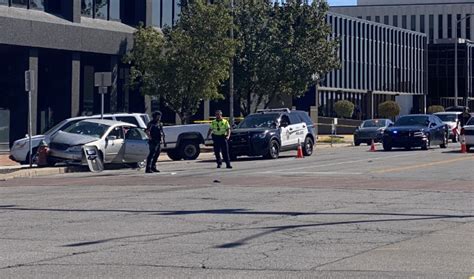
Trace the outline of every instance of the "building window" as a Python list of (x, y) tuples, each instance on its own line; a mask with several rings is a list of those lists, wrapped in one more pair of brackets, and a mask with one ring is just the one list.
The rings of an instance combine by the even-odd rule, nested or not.
[(120, 14), (120, 0), (110, 0), (109, 7), (109, 19), (114, 20), (119, 20), (121, 19)]
[(108, 19), (108, 0), (95, 0), (94, 7), (94, 17), (97, 18), (104, 19)]
[(398, 27), (398, 17), (399, 16), (395, 15), (393, 17), (393, 24), (392, 25), (396, 27)]
[(460, 23), (461, 18), (461, 14), (457, 14), (456, 16), (457, 26), (456, 25), (457, 32), (456, 30), (457, 36), (456, 34), (457, 38), (459, 38), (461, 37), (461, 21)]
[(93, 5), (93, 1), (91, 0), (81, 0), (81, 14), (85, 16), (92, 17)]
[(420, 31), (421, 33), (425, 33), (425, 15), (421, 15), (420, 18)]
[(438, 38), (443, 38), (443, 15), (438, 15)]
[(430, 43), (433, 43), (434, 39), (434, 15), (429, 15), (429, 37)]
[(448, 38), (452, 38), (452, 16), (450, 13), (447, 17), (447, 36)]
[(162, 11), (163, 11), (162, 16), (162, 27), (168, 26), (172, 26), (173, 22), (174, 4), (175, 1), (167, 0), (163, 1), (161, 2), (163, 2)]
[(384, 16), (384, 24), (389, 25), (389, 16)]
[(367, 16), (366, 19), (366, 20), (371, 21), (371, 16)]
[(408, 16), (404, 15), (402, 17), (402, 28), (407, 29), (407, 17)]
[(31, 9), (45, 10), (44, 9), (45, 7), (44, 2), (46, 1), (42, 0), (30, 0), (29, 7)]
[(375, 22), (380, 23), (380, 16), (375, 16)]
[(471, 40), (471, 18), (470, 16), (466, 18), (466, 38), (470, 40)]
[(28, 4), (28, 0), (11, 0), (11, 5), (16, 6), (22, 6), (27, 7)]
[(413, 15), (411, 17), (411, 29), (412, 31), (416, 31), (416, 17), (417, 16)]

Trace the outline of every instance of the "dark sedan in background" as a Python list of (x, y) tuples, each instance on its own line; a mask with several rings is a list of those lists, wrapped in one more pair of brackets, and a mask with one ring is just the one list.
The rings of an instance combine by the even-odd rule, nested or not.
[(372, 140), (375, 142), (381, 142), (382, 140), (383, 134), (386, 128), (393, 124), (392, 120), (386, 119), (371, 119), (363, 121), (361, 125), (355, 130), (354, 135), (354, 145), (358, 147), (361, 143), (365, 143), (369, 146), (372, 142)]
[(438, 116), (418, 114), (416, 115), (408, 115), (400, 117), (394, 124), (394, 125), (385, 129), (383, 136), (383, 147), (385, 151), (390, 151), (393, 147), (404, 148), (408, 150), (414, 147), (421, 147), (421, 149), (426, 150), (431, 147), (429, 146), (438, 145), (442, 148), (446, 148), (448, 143), (449, 129), (446, 124), (444, 124)]

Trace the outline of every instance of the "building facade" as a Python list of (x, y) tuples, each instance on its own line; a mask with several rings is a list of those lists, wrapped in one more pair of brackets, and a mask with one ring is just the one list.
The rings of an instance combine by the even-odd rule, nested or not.
[(453, 1), (441, 0), (400, 0), (396, 1), (386, 0), (359, 0), (357, 6), (330, 7), (332, 11), (351, 16), (423, 33), (428, 36), (429, 52), (429, 81), (428, 85), (429, 99), (429, 104), (441, 104), (447, 106), (454, 105), (455, 87), (455, 46), (456, 40), (458, 45), (458, 57), (457, 61), (458, 69), (457, 89), (459, 98), (458, 103), (473, 106), (472, 77), (473, 65), (468, 58), (473, 56), (471, 45), (474, 39), (474, 17), (470, 16), (474, 13), (474, 0), (457, 0)]
[(133, 33), (139, 24), (159, 27), (170, 25), (177, 19), (180, 10), (177, 0), (70, 0), (66, 1), (52, 0), (0, 0), (0, 96), (0, 150), (6, 150), (13, 141), (24, 136), (27, 132), (28, 106), (28, 95), (24, 88), (24, 72), (29, 69), (34, 71), (35, 88), (32, 92), (32, 102), (33, 134), (41, 133), (65, 118), (83, 115), (100, 113), (100, 97), (94, 83), (94, 72), (113, 72), (112, 84), (105, 99), (105, 112), (143, 112), (151, 109), (153, 102), (126, 86), (130, 66), (122, 64), (122, 57), (133, 44)]
[(369, 118), (378, 116), (377, 106), (381, 102), (388, 100), (397, 100), (403, 109), (402, 113), (419, 112), (424, 110), (424, 98), (427, 91), (427, 62), (426, 58), (427, 46), (427, 36), (421, 33), (334, 13), (329, 13), (326, 20), (332, 27), (332, 40), (338, 39), (340, 43), (338, 53), (341, 63), (341, 68), (330, 73), (324, 77), (317, 89), (317, 97), (314, 90), (301, 99), (296, 101), (297, 107), (306, 109), (310, 106), (316, 106), (320, 116), (334, 116), (332, 109), (335, 102), (342, 99), (347, 99), (353, 102), (360, 112), (359, 118)]

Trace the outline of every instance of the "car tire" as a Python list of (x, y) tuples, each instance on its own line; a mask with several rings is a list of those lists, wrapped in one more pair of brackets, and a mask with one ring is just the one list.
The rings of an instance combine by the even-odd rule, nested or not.
[(264, 157), (267, 159), (277, 159), (279, 156), (280, 149), (280, 145), (277, 140), (273, 139), (272, 139), (269, 144), (268, 150), (266, 155)]
[(391, 151), (392, 150), (392, 146), (391, 145), (387, 143), (383, 143), (383, 147), (384, 151)]
[(445, 135), (443, 139), (443, 142), (440, 146), (440, 148), (444, 149), (447, 148), (449, 139), (449, 136)]
[(232, 153), (230, 153), (229, 156), (231, 161), (236, 161), (238, 158), (238, 156)]
[(171, 160), (176, 161), (182, 160), (183, 158), (180, 151), (175, 149), (167, 151), (167, 155)]
[(354, 139), (354, 146), (360, 146), (361, 142), (355, 138)]
[(313, 140), (309, 137), (306, 137), (304, 142), (303, 151), (304, 156), (311, 156), (313, 153), (314, 148), (314, 144)]
[(424, 141), (421, 147), (422, 150), (428, 150), (430, 147), (430, 141), (429, 139), (425, 141)]
[(406, 146), (405, 149), (406, 151), (410, 151), (412, 147), (410, 146)]
[(181, 155), (184, 160), (194, 160), (198, 158), (200, 154), (200, 147), (198, 142), (196, 141), (184, 141), (180, 146), (179, 150), (180, 150)]
[(466, 148), (466, 150), (468, 153), (473, 146), (467, 145)]

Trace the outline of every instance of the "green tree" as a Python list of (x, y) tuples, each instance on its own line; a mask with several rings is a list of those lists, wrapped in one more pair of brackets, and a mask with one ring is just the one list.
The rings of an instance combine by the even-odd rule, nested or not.
[(431, 114), (439, 112), (444, 112), (445, 110), (445, 108), (443, 106), (439, 105), (431, 105), (433, 106), (429, 106), (427, 111), (428, 111), (429, 114)]
[(236, 92), (242, 102), (242, 109), (245, 115), (260, 106), (267, 107), (271, 104), (281, 102), (285, 99), (302, 96), (314, 82), (312, 78), (313, 74), (321, 76), (337, 67), (339, 63), (336, 53), (337, 40), (327, 40), (331, 33), (330, 27), (325, 21), (328, 8), (326, 1), (314, 1), (310, 4), (302, 0), (289, 0), (282, 4), (272, 4), (272, 1), (240, 0), (236, 6), (235, 21), (238, 29), (236, 33), (239, 41), (235, 68)]
[[(134, 47), (127, 60), (132, 63), (132, 83), (138, 84), (144, 94), (155, 95), (159, 96), (165, 105), (177, 113), (183, 123), (188, 123), (192, 115), (196, 113), (202, 100), (207, 99), (213, 100), (225, 97), (218, 90), (223, 82), (228, 78), (231, 58), (235, 55), (235, 41), (229, 38), (228, 33), (233, 24), (231, 15), (227, 6), (220, 1), (210, 5), (204, 0), (193, 0), (182, 7), (180, 18), (176, 25), (164, 28), (162, 38), (164, 43), (160, 46), (157, 32), (152, 28), (140, 28), (135, 35)], [(142, 31), (146, 35), (141, 35)]]
[(379, 113), (380, 116), (383, 117), (391, 118), (395, 117), (400, 114), (400, 108), (399, 104), (393, 101), (385, 101), (387, 102), (380, 103), (378, 107)]
[(347, 100), (340, 100), (334, 104), (334, 109), (338, 117), (344, 118), (348, 118), (352, 117), (355, 107), (355, 105), (351, 102)]

